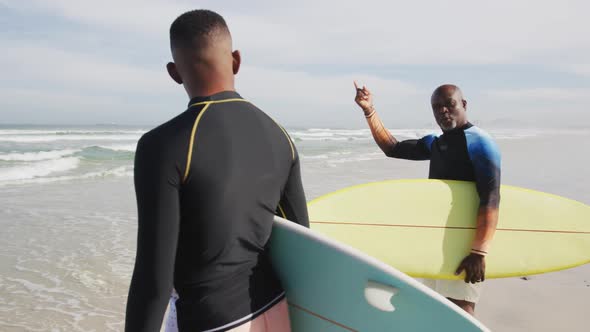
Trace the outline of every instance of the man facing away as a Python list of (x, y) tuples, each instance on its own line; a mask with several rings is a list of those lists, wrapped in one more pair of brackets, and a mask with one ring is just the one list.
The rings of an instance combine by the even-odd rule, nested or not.
[(425, 280), (426, 284), (472, 315), (481, 292), (481, 283), (485, 278), (485, 259), (497, 225), (500, 196), (500, 154), (498, 148), (489, 135), (477, 127), (468, 122), (466, 114), (467, 102), (458, 86), (447, 84), (439, 87), (432, 93), (431, 104), (435, 120), (444, 133), (438, 136), (429, 135), (417, 140), (398, 141), (384, 126), (378, 116), (374, 107), (371, 92), (364, 86), (360, 89), (355, 81), (354, 83), (356, 90), (355, 102), (362, 108), (375, 141), (384, 153), (389, 157), (413, 160), (430, 160), (429, 178), (436, 179), (475, 181), (480, 203), (476, 220), (473, 221), (476, 226), (476, 232), (471, 247), (471, 251), (462, 261), (456, 271), (457, 276), (465, 270), (465, 280)]
[(235, 91), (234, 80), (241, 63), (240, 53), (232, 50), (232, 39), (228, 28), (222, 16), (207, 10), (195, 10), (183, 14), (174, 21), (170, 29), (170, 41), (174, 63), (168, 63), (167, 70), (174, 81), (183, 85), (190, 99), (188, 110), (142, 136), (137, 146), (134, 176), (138, 210), (137, 255), (127, 303), (125, 331), (159, 331), (168, 300), (173, 287), (180, 296), (176, 303), (179, 331), (290, 331), (289, 320), (284, 291), (271, 265), (267, 248), (275, 213), (305, 226), (309, 225), (305, 198), (301, 181), (298, 153), (285, 130), (259, 109), (245, 100)]

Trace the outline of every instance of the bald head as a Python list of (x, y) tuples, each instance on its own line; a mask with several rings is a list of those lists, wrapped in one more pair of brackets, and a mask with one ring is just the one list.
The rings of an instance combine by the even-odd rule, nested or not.
[(451, 98), (455, 96), (460, 100), (464, 100), (464, 98), (462, 92), (458, 86), (451, 84), (445, 84), (436, 88), (433, 93), (431, 97), (431, 103), (435, 98), (442, 97)]
[(455, 85), (449, 84), (444, 84), (435, 89), (431, 97), (431, 103), (435, 119), (443, 131), (451, 130), (462, 126), (467, 123), (466, 110), (467, 102), (464, 98), (460, 88)]
[(170, 63), (166, 66), (170, 75), (178, 84), (183, 84), (190, 97), (210, 95), (222, 91), (234, 89), (234, 75), (238, 72), (241, 61), (239, 51), (233, 51), (231, 34), (225, 21), (221, 15), (209, 10), (193, 10), (180, 15), (172, 24), (170, 28), (170, 44), (174, 63)]

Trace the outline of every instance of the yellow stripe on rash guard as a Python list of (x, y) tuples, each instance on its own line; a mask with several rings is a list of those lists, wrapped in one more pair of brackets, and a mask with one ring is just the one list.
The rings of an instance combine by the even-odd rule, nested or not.
[(287, 217), (283, 209), (279, 203), (278, 207), (281, 214), (283, 218), (287, 219)]
[[(187, 164), (185, 169), (185, 173), (183, 177), (183, 183), (185, 182), (188, 176), (190, 168), (192, 157), (193, 148), (194, 144), (194, 140), (199, 122), (206, 111), (209, 107), (211, 103), (209, 102), (204, 102), (206, 103), (201, 103), (205, 105), (197, 117), (194, 123), (191, 133), (189, 144), (187, 159)], [(195, 105), (199, 105), (194, 103), (191, 107)]]
[(196, 103), (189, 105), (189, 108), (200, 105), (205, 105), (197, 117), (194, 124), (192, 129), (189, 143), (189, 147), (187, 157), (187, 162), (183, 179), (183, 184), (188, 177), (190, 169), (190, 165), (191, 165), (194, 142), (198, 125), (203, 115), (208, 108), (211, 104), (215, 104), (229, 102), (239, 102), (237, 101), (245, 102), (249, 102), (243, 99), (237, 98), (233, 98), (231, 99), (220, 100), (214, 101), (207, 101)]
[[(295, 160), (295, 150), (292, 142), (289, 136), (284, 128), (277, 123), (277, 124), (281, 129), (286, 137), (289, 143), (291, 149), (292, 155), (292, 160)], [(275, 122), (276, 124), (276, 121)]]
[[(183, 183), (185, 182), (189, 174), (195, 137), (198, 125), (203, 115), (208, 108), (212, 104), (216, 104), (230, 102), (250, 102), (246, 100), (238, 98), (233, 98), (231, 99), (220, 100), (214, 101), (207, 101), (191, 104), (188, 108), (200, 105), (205, 105), (197, 117), (193, 126), (190, 138), (189, 147), (187, 158), (187, 163), (184, 174), (183, 179)], [(286, 137), (289, 143), (291, 149), (292, 159), (293, 161), (295, 158), (295, 150), (292, 142), (285, 129), (281, 126), (273, 119), (273, 120), (279, 127), (282, 131)]]

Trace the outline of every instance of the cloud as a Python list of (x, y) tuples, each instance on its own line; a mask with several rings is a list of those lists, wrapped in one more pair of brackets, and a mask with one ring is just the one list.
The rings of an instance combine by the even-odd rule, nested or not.
[[(5, 44), (9, 46), (0, 54), (0, 64), (15, 81), (42, 81), (53, 86), (65, 86), (73, 89), (106, 93), (110, 92), (171, 95), (180, 87), (173, 83), (163, 67), (143, 67), (127, 63), (116, 62), (86, 54), (39, 46), (32, 46), (24, 44)], [(292, 102), (303, 100), (320, 106), (328, 104), (340, 104), (344, 98), (348, 104), (354, 94), (354, 89), (352, 83), (354, 79), (364, 82), (378, 95), (382, 94), (382, 100), (397, 99), (414, 95), (419, 91), (413, 85), (397, 80), (384, 79), (374, 75), (356, 74), (314, 74), (304, 71), (273, 69), (256, 66), (244, 65), (236, 80), (241, 90), (265, 99)]]
[(98, 26), (113, 31), (122, 31), (160, 33), (167, 34), (167, 27), (179, 14), (191, 8), (188, 4), (183, 5), (177, 1), (128, 0), (124, 1), (106, 0), (100, 2), (93, 2), (70, 0), (32, 0), (28, 1), (12, 2), (5, 1), (4, 5), (10, 8), (27, 12), (32, 12), (56, 15), (83, 25)]
[(501, 99), (511, 101), (517, 100), (523, 102), (573, 102), (587, 102), (590, 95), (590, 88), (528, 88), (526, 89), (494, 90), (491, 90), (486, 93), (488, 97)]
[[(42, 90), (31, 88), (21, 89), (5, 88), (0, 90), (0, 115), (4, 122), (13, 123), (65, 123), (70, 124), (87, 122), (117, 122), (123, 101), (116, 97), (111, 97), (84, 95), (68, 92)], [(123, 118), (129, 114), (122, 114)]]
[(0, 80), (0, 118), (3, 123), (122, 123), (132, 124), (157, 123), (169, 118), (183, 110), (186, 104), (186, 99), (183, 89), (169, 78), (163, 65), (159, 67), (140, 66), (93, 55), (48, 47), (19, 43), (3, 43), (6, 47), (0, 54), (0, 63), (4, 79)]
[(279, 101), (286, 103), (307, 103), (320, 107), (332, 105), (348, 105), (353, 101), (355, 94), (353, 79), (365, 83), (381, 102), (391, 103), (401, 99), (405, 99), (419, 94), (419, 90), (411, 84), (396, 80), (389, 80), (374, 76), (362, 74), (330, 75), (325, 74), (321, 75), (298, 71), (291, 71), (271, 70), (258, 67), (245, 67), (237, 77), (237, 84), (241, 91), (261, 99)]
[(471, 116), (478, 121), (482, 120), (487, 124), (492, 124), (496, 127), (504, 127), (533, 126), (541, 128), (574, 127), (587, 127), (590, 119), (588, 115), (588, 97), (590, 93), (590, 88), (565, 88), (543, 87), (541, 88), (499, 89), (485, 91), (471, 103)]
[(111, 107), (122, 101), (114, 96), (109, 98), (52, 91), (33, 89), (0, 89), (0, 99), (2, 99), (4, 105), (26, 105), (30, 107), (37, 107), (42, 104), (44, 108), (50, 109), (63, 108), (65, 104), (70, 108), (86, 108), (89, 106), (100, 108)]
[[(366, 84), (373, 94), (376, 107), (380, 109), (380, 114), (387, 114), (397, 112), (402, 106), (415, 106), (421, 104), (427, 105), (428, 93), (409, 83), (397, 80), (385, 79), (376, 76), (363, 74), (340, 74), (332, 75), (307, 73), (309, 72), (275, 70), (246, 66), (236, 77), (237, 88), (244, 97), (253, 101), (264, 110), (278, 119), (292, 125), (305, 125), (311, 123), (318, 125), (346, 126), (353, 123), (362, 125), (362, 116), (360, 110), (354, 101), (355, 92), (352, 80), (357, 80), (362, 84)], [(409, 114), (406, 118), (416, 118), (416, 115)], [(428, 112), (424, 115), (429, 116)]]
[(102, 58), (95, 57), (91, 55), (47, 47), (20, 43), (5, 43), (3, 51), (0, 55), (0, 64), (3, 68), (4, 74), (12, 78), (12, 83), (19, 82), (25, 82), (29, 84), (60, 86), (75, 90), (114, 92), (119, 94), (128, 93), (144, 93), (169, 95), (173, 90), (175, 85), (168, 77), (164, 67), (158, 68), (147, 68), (127, 63), (118, 62)]
[[(153, 110), (146, 120), (155, 122), (162, 121), (181, 111), (187, 99), (182, 87), (172, 82), (163, 68), (149, 68), (117, 62), (87, 54), (73, 52), (41, 46), (32, 46), (24, 44), (10, 44), (0, 56), (0, 64), (5, 70), (5, 75), (11, 77), (10, 86), (20, 82), (20, 88), (6, 87), (0, 89), (3, 118), (22, 119), (24, 113), (18, 116), (9, 110), (35, 109), (44, 111), (49, 110), (53, 117), (71, 120), (73, 116), (80, 119), (90, 115), (91, 121), (100, 121), (110, 114), (116, 120), (127, 119), (134, 120), (141, 109)], [(267, 110), (274, 116), (292, 123), (302, 123), (311, 119), (326, 121), (337, 115), (340, 121), (358, 115), (353, 99), (355, 92), (351, 80), (356, 79), (368, 85), (375, 95), (376, 103), (384, 108), (418, 96), (421, 92), (411, 84), (397, 80), (390, 80), (363, 74), (314, 74), (303, 71), (272, 69), (253, 66), (244, 66), (236, 79), (237, 87), (242, 94)], [(116, 116), (117, 112), (126, 113), (127, 117)], [(100, 110), (102, 118), (92, 114)], [(343, 114), (342, 109), (349, 111)]]
[[(436, 73), (429, 74), (423, 69), (459, 68), (455, 80), (482, 75), (498, 65), (510, 65), (517, 70), (522, 63), (532, 68), (555, 69), (584, 77), (589, 75), (590, 40), (586, 36), (588, 25), (585, 16), (590, 10), (590, 3), (583, 1), (524, 1), (487, 3), (461, 0), (451, 2), (423, 1), (407, 2), (366, 0), (360, 7), (358, 2), (329, 0), (321, 1), (302, 0), (278, 5), (273, 1), (199, 1), (198, 6), (215, 10), (224, 15), (233, 33), (235, 46), (243, 52), (244, 66), (237, 78), (238, 91), (286, 124), (351, 125), (364, 126), (364, 121), (353, 101), (352, 79), (358, 79), (375, 93), (375, 102), (384, 119), (395, 119), (394, 127), (409, 122), (425, 123), (431, 119), (428, 102), (431, 89), (445, 78)], [(100, 4), (71, 0), (40, 1), (10, 1), (0, 0), (0, 4), (27, 17), (51, 17), (50, 23), (67, 21), (67, 37), (61, 26), (53, 36), (50, 24), (40, 18), (40, 26), (30, 26), (36, 33), (11, 29), (3, 35), (3, 51), (0, 56), (3, 77), (0, 81), (0, 95), (9, 99), (0, 100), (0, 115), (5, 122), (19, 110), (26, 112), (30, 98), (50, 104), (55, 120), (62, 113), (67, 120), (72, 117), (71, 109), (88, 116), (97, 109), (83, 104), (103, 105), (114, 119), (137, 120), (138, 109), (150, 110), (144, 120), (158, 123), (183, 109), (186, 99), (183, 89), (169, 80), (163, 66), (168, 57), (167, 42), (168, 27), (177, 15), (196, 6), (193, 1), (175, 0), (124, 1), (104, 0)], [(472, 85), (464, 87), (475, 102), (482, 101), (486, 116), (531, 114), (537, 106), (549, 109), (562, 102), (577, 110), (586, 100), (583, 96), (589, 92), (587, 88), (568, 89), (551, 86), (552, 80), (549, 74), (545, 82), (532, 82), (524, 77), (514, 84), (523, 87), (519, 90), (493, 89), (482, 91)], [(407, 63), (421, 69), (416, 75), (404, 75), (404, 80), (392, 79), (399, 68), (407, 69)], [(517, 112), (501, 109), (518, 103)], [(503, 85), (490, 79), (486, 86)], [(115, 112), (128, 112), (126, 117), (118, 116)]]
[[(590, 43), (586, 35), (588, 27), (585, 13), (590, 12), (590, 3), (582, 0), (562, 2), (533, 0), (488, 2), (461, 0), (451, 2), (423, 1), (408, 2), (367, 0), (360, 7), (358, 2), (329, 0), (321, 1), (302, 0), (295, 3), (278, 5), (272, 1), (226, 2), (201, 1), (198, 5), (216, 10), (225, 16), (235, 37), (236, 45), (248, 53), (256, 64), (341, 64), (389, 65), (394, 64), (472, 64), (581, 62), (590, 57)], [(81, 23), (104, 27), (113, 31), (123, 30), (138, 33), (150, 34), (159, 39), (166, 38), (168, 26), (178, 14), (195, 7), (194, 3), (187, 1), (121, 1), (107, 0), (91, 7), (85, 2), (72, 0), (36, 1), (31, 5), (13, 5), (28, 9), (39, 8)]]
[(590, 63), (585, 63), (587, 64), (568, 64), (559, 66), (558, 68), (567, 72), (582, 76), (590, 76)]

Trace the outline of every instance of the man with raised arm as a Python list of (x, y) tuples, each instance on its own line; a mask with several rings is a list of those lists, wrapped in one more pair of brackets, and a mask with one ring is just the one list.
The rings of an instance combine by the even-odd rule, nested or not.
[(374, 106), (372, 94), (364, 85), (361, 89), (354, 81), (356, 92), (355, 101), (363, 111), (376, 143), (388, 157), (413, 160), (430, 160), (429, 178), (437, 179), (474, 181), (480, 201), (477, 217), (473, 222), (476, 227), (475, 236), (472, 240), (471, 250), (457, 268), (456, 275), (465, 272), (465, 280), (425, 280), (426, 284), (472, 315), (481, 293), (481, 284), (485, 279), (485, 257), (490, 249), (491, 242), (495, 232), (498, 218), (500, 195), (500, 155), (498, 147), (487, 133), (468, 122), (466, 112), (467, 102), (458, 86), (447, 84), (435, 88), (431, 98), (432, 111), (436, 122), (443, 131), (442, 135), (428, 135), (419, 139), (399, 141), (387, 130), (380, 119)]

